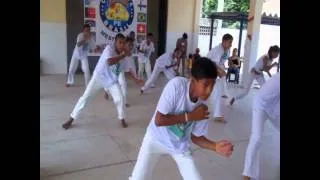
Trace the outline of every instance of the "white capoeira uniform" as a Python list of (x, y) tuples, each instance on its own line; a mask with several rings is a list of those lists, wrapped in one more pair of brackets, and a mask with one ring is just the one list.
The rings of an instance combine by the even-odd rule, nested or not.
[[(209, 98), (209, 104), (207, 105), (211, 106), (213, 114), (212, 112), (211, 114), (215, 117), (222, 117), (224, 116), (223, 103), (224, 102), (221, 96), (226, 94), (226, 77), (224, 76), (220, 78), (217, 78), (214, 88)], [(229, 57), (230, 55), (230, 50), (224, 50), (224, 49), (221, 43), (208, 52), (207, 57), (212, 60), (211, 61), (215, 62), (217, 66), (224, 70), (225, 68), (224, 64)]]
[(154, 84), (158, 77), (161, 72), (163, 72), (167, 78), (169, 80), (173, 79), (176, 75), (176, 74), (173, 69), (173, 67), (166, 69), (165, 67), (173, 64), (176, 61), (172, 58), (173, 54), (174, 53), (165, 53), (156, 59), (156, 60), (153, 72), (152, 71), (151, 77), (147, 80), (145, 84), (145, 85), (140, 89), (144, 91), (146, 90)]
[(97, 64), (92, 77), (84, 93), (80, 98), (72, 111), (71, 116), (74, 119), (78, 119), (81, 112), (86, 105), (99, 90), (104, 89), (108, 91), (111, 95), (115, 104), (118, 114), (118, 119), (121, 120), (125, 118), (124, 107), (124, 97), (120, 86), (118, 81), (120, 73), (120, 63), (109, 65), (107, 63), (107, 59), (117, 56), (114, 45), (108, 45), (104, 50)]
[(269, 119), (275, 128), (276, 130), (280, 132), (280, 73), (275, 75), (269, 80), (265, 84), (258, 92), (254, 98), (253, 105), (252, 113), (253, 111), (251, 134), (250, 139), (246, 153), (243, 175), (250, 177), (254, 180), (261, 180), (260, 174), (259, 169), (260, 171), (260, 152), (262, 133), (263, 135), (264, 124), (267, 119)]
[[(152, 172), (155, 165), (160, 156), (165, 155), (171, 156), (176, 163), (179, 171), (184, 180), (200, 180), (202, 179), (195, 165), (192, 154), (190, 150), (190, 139), (192, 134), (198, 137), (206, 135), (208, 130), (208, 120), (196, 121), (190, 121), (185, 124), (180, 124), (169, 126), (162, 126), (160, 127), (155, 124), (155, 117), (157, 112), (167, 115), (168, 114), (181, 114), (187, 112), (191, 112), (202, 103), (203, 103), (199, 98), (197, 102), (191, 102), (189, 92), (190, 84), (190, 80), (183, 77), (175, 77), (167, 83), (161, 95), (155, 112), (149, 124), (140, 149), (136, 164), (129, 180), (147, 180), (152, 179)], [(165, 176), (161, 179), (167, 179)]]
[[(251, 88), (253, 81), (253, 80), (257, 80), (261, 88), (265, 82), (265, 80), (264, 75), (262, 70), (263, 66), (263, 60), (264, 58), (268, 58), (268, 64), (266, 65), (270, 66), (271, 65), (273, 60), (271, 59), (269, 59), (268, 55), (264, 55), (260, 57), (253, 68), (250, 70), (249, 75), (244, 87), (244, 91), (243, 91), (236, 96), (234, 97), (236, 101), (237, 100), (241, 99), (244, 97), (248, 94)], [(252, 71), (255, 71), (259, 74), (257, 74)]]
[(131, 70), (132, 68), (132, 72), (136, 78), (137, 76), (138, 78), (137, 74), (137, 70), (136, 66), (137, 67), (136, 65), (139, 65), (138, 60), (138, 56), (139, 56), (137, 51), (138, 43), (137, 44), (136, 39), (133, 43), (133, 47), (131, 52), (132, 54), (133, 61), (131, 62), (130, 60), (129, 66)]
[[(118, 82), (120, 86), (123, 96), (124, 100), (124, 104), (128, 103), (127, 102), (127, 82), (125, 77), (125, 73), (127, 72), (131, 72), (137, 79), (137, 75), (133, 72), (135, 72), (133, 68), (134, 68), (134, 64), (133, 66), (134, 60), (132, 56), (128, 56), (130, 57), (125, 57), (123, 61), (122, 59), (120, 62), (120, 72), (118, 78)], [(109, 89), (105, 89), (106, 93), (110, 94), (108, 90)]]
[(151, 53), (155, 51), (154, 45), (153, 42), (149, 42), (151, 43), (148, 45), (146, 40), (144, 40), (140, 45), (139, 49), (142, 51), (144, 51), (144, 53), (139, 52), (138, 54), (138, 58), (139, 66), (138, 74), (141, 80), (144, 76), (143, 75), (144, 71), (146, 72), (148, 80), (151, 76), (151, 68), (150, 57)]
[(77, 38), (77, 42), (73, 52), (73, 54), (70, 62), (68, 75), (67, 82), (68, 85), (73, 85), (74, 83), (74, 76), (76, 71), (78, 67), (79, 61), (81, 61), (81, 68), (84, 73), (85, 81), (85, 85), (87, 86), (89, 82), (90, 78), (90, 74), (88, 62), (88, 55), (89, 49), (91, 49), (94, 45), (95, 43), (92, 37), (90, 39), (88, 42), (83, 44), (84, 45), (78, 46), (77, 43), (78, 43), (84, 39), (84, 37), (83, 33), (80, 33)]

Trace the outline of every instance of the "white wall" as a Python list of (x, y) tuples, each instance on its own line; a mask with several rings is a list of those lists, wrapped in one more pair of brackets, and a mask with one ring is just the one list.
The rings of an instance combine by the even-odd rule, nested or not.
[(42, 59), (42, 72), (46, 74), (66, 74), (67, 72), (67, 49), (66, 28), (66, 24), (64, 23), (41, 22), (40, 22), (40, 59)]

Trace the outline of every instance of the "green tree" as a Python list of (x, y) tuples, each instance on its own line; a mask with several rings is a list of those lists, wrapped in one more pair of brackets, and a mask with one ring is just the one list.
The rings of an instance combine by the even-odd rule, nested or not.
[(224, 11), (229, 12), (247, 12), (249, 8), (249, 5), (250, 1), (248, 0), (225, 0)]
[[(249, 6), (250, 0), (225, 0), (224, 11), (227, 12), (247, 12), (249, 8)], [(240, 27), (240, 22), (228, 21), (223, 21), (222, 27), (225, 28), (235, 29), (239, 29)], [(245, 22), (244, 24), (244, 28), (246, 28), (247, 24)]]
[[(247, 12), (249, 8), (250, 0), (224, 0), (224, 11), (227, 12)], [(217, 0), (203, 0), (202, 17), (202, 18), (207, 17), (212, 13), (217, 11)], [(239, 29), (240, 25), (240, 22), (228, 21), (223, 21), (222, 27), (227, 28), (234, 28)]]
[(203, 0), (202, 15), (202, 17), (206, 17), (210, 15), (212, 12), (216, 12), (217, 8), (217, 0)]

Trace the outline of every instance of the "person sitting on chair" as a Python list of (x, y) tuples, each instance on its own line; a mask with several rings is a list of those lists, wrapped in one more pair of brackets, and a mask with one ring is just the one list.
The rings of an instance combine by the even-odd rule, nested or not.
[(239, 80), (240, 66), (240, 62), (239, 58), (240, 59), (237, 55), (237, 48), (234, 48), (232, 52), (232, 56), (228, 58), (228, 63), (229, 69), (228, 67), (227, 77), (226, 79), (228, 80), (230, 76), (231, 72), (233, 74), (235, 74), (235, 81), (238, 82)]

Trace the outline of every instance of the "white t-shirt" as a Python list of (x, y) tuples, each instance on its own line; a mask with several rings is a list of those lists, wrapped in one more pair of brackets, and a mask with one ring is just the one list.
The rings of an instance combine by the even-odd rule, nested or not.
[(257, 72), (262, 73), (263, 63), (264, 65), (263, 60), (266, 56), (268, 58), (268, 62), (267, 65), (271, 65), (272, 61), (272, 60), (269, 59), (268, 55), (264, 55), (260, 57), (256, 63), (255, 62), (254, 68)]
[[(102, 85), (103, 83), (104, 88), (108, 88), (109, 87), (118, 81), (118, 76), (116, 72), (117, 71), (121, 72), (120, 65), (120, 63), (109, 65), (107, 63), (107, 59), (111, 58), (112, 57), (120, 55), (115, 51), (115, 49), (114, 45), (107, 45), (100, 57), (98, 62), (95, 68), (94, 73), (96, 73), (101, 81)], [(122, 59), (120, 62), (123, 61)]]
[(123, 59), (125, 60), (121, 60), (120, 63), (120, 71), (123, 72), (129, 72), (131, 68), (133, 71), (135, 68), (133, 56), (129, 56), (128, 58), (128, 56)]
[(255, 97), (255, 102), (256, 108), (258, 108), (266, 112), (269, 117), (273, 120), (277, 122), (279, 122), (280, 118), (280, 72), (269, 79), (261, 88)]
[(147, 43), (147, 40), (145, 40), (140, 44), (140, 48), (139, 49), (145, 52), (143, 53), (139, 52), (139, 62), (142, 63), (146, 63), (148, 61), (151, 54), (155, 49), (154, 50), (154, 46), (153, 42), (150, 42), (149, 46)]
[(210, 50), (207, 55), (208, 58), (212, 60), (211, 61), (215, 62), (217, 65), (224, 69), (224, 64), (226, 60), (230, 57), (230, 51), (229, 49), (225, 51), (222, 45), (223, 44), (220, 44)]
[(164, 66), (168, 66), (173, 64), (174, 63), (174, 59), (172, 57), (173, 54), (168, 52), (161, 55), (161, 56), (156, 59), (155, 65), (157, 65), (157, 67), (164, 68), (166, 67)]
[(77, 37), (77, 42), (74, 49), (73, 53), (73, 57), (78, 58), (76, 59), (81, 59), (87, 57), (88, 55), (89, 49), (93, 49), (91, 48), (93, 47), (95, 43), (92, 37), (92, 35), (89, 41), (78, 47), (77, 44), (78, 42), (79, 44), (79, 42), (84, 40), (84, 34), (82, 31)]
[(157, 106), (155, 112), (149, 125), (147, 129), (147, 134), (166, 148), (171, 152), (176, 153), (183, 153), (188, 151), (190, 145), (191, 137), (191, 133), (198, 137), (206, 135), (208, 130), (208, 120), (196, 121), (190, 121), (186, 124), (182, 124), (185, 128), (183, 131), (179, 130), (177, 131), (181, 133), (176, 133), (179, 125), (169, 126), (156, 126), (155, 121), (155, 116), (157, 111), (163, 114), (183, 114), (186, 112), (190, 112), (201, 104), (203, 102), (199, 99), (195, 104), (190, 99), (189, 93), (190, 81), (183, 77), (175, 77), (167, 83), (161, 95)]

